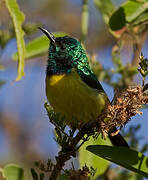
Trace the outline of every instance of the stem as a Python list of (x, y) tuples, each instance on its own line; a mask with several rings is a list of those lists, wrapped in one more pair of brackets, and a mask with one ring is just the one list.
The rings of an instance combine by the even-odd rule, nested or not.
[(89, 16), (88, 7), (88, 0), (83, 0), (82, 8), (81, 23), (81, 35), (80, 39), (81, 43), (85, 44), (87, 33), (88, 35), (88, 20)]
[(147, 26), (145, 30), (144, 30), (139, 38), (139, 39), (135, 44), (134, 54), (131, 65), (137, 67), (139, 63), (139, 58), (142, 48), (147, 37), (148, 33)]
[(56, 180), (58, 176), (59, 175), (61, 170), (62, 170), (62, 168), (65, 164), (66, 161), (70, 159), (71, 155), (70, 153), (68, 154), (69, 153), (65, 154), (67, 153), (63, 154), (60, 154), (61, 150), (59, 153), (59, 155), (60, 156), (56, 157), (56, 165), (55, 165), (50, 177), (49, 176), (49, 180)]
[(65, 164), (65, 162), (69, 160), (72, 157), (70, 156), (75, 156), (76, 151), (78, 150), (77, 145), (84, 136), (86, 134), (91, 133), (91, 134), (93, 133), (93, 129), (96, 125), (97, 121), (93, 121), (91, 122), (86, 124), (82, 126), (82, 127), (77, 134), (69, 143), (69, 144), (63, 146), (66, 147), (66, 150), (62, 148), (63, 149), (59, 152), (57, 157), (56, 158), (56, 166), (55, 164), (53, 171), (52, 169), (51, 177), (50, 175), (49, 180), (56, 180), (58, 176), (60, 173), (60, 172)]

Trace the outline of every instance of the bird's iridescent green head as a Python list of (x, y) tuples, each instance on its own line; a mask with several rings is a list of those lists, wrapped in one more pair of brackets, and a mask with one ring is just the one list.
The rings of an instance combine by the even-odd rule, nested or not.
[(50, 40), (49, 54), (48, 59), (47, 74), (51, 75), (54, 74), (70, 73), (72, 69), (72, 68), (76, 68), (78, 70), (82, 70), (84, 73), (89, 67), (88, 60), (85, 52), (80, 42), (77, 40), (73, 38), (68, 36), (60, 37), (56, 37), (56, 38), (50, 33), (46, 30), (42, 28), (40, 28), (46, 35)]

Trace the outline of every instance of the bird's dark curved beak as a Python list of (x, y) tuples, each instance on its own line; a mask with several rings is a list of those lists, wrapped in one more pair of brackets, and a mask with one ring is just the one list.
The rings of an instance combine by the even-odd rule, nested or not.
[(55, 44), (55, 39), (54, 35), (50, 32), (49, 33), (46, 29), (39, 27), (38, 27), (49, 39), (49, 40)]

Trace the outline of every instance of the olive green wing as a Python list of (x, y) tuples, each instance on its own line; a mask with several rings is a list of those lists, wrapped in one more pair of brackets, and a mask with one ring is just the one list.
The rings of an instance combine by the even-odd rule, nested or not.
[(96, 89), (100, 91), (104, 91), (103, 88), (98, 80), (96, 76), (93, 72), (88, 69), (87, 69), (86, 73), (82, 72), (84, 71), (78, 70), (79, 77), (80, 76), (83, 81), (84, 82), (90, 87)]
[[(83, 81), (84, 82), (90, 87), (98, 90), (102, 92), (102, 90), (105, 94), (105, 90), (104, 92), (103, 88), (95, 75), (92, 71), (88, 71), (87, 73), (82, 73), (84, 72), (80, 71), (78, 72), (80, 76)], [(115, 127), (110, 130), (109, 138), (114, 146), (120, 146), (129, 147), (127, 142), (125, 140), (120, 133), (116, 134), (118, 135), (112, 136), (110, 134), (117, 131), (116, 127)]]

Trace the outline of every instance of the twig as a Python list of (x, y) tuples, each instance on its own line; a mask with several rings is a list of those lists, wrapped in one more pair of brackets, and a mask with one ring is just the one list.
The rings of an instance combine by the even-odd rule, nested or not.
[[(62, 168), (65, 164), (65, 162), (69, 160), (72, 157), (70, 156), (75, 156), (76, 151), (78, 150), (77, 145), (87, 132), (87, 134), (93, 134), (94, 130), (92, 129), (97, 125), (95, 124), (99, 121), (98, 120), (94, 120), (96, 121), (93, 121), (82, 126), (82, 127), (74, 138), (65, 146), (62, 149), (58, 154), (58, 156), (56, 158), (56, 164), (53, 169), (50, 177), (49, 180), (56, 180), (59, 174), (62, 169)], [(66, 146), (66, 150), (65, 148)]]
[(88, 20), (89, 16), (88, 7), (88, 0), (83, 0), (82, 10), (81, 23), (81, 35), (80, 40), (83, 45), (85, 45), (86, 38), (88, 31)]

